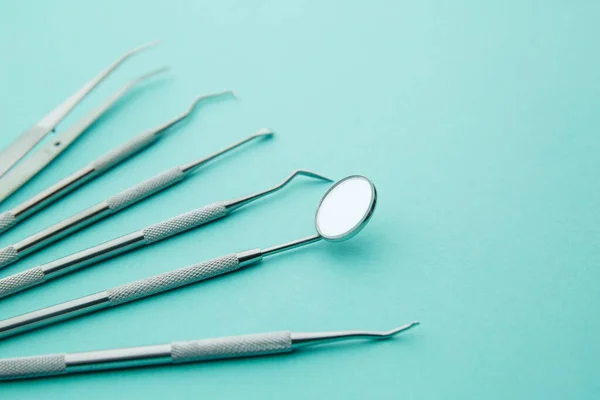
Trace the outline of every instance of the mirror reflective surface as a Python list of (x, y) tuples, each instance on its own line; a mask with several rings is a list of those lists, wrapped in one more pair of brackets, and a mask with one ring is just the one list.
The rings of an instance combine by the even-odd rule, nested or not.
[(341, 241), (349, 239), (360, 231), (368, 222), (374, 210), (376, 202), (376, 191), (374, 185), (366, 178), (362, 176), (349, 176), (336, 183), (325, 195), (321, 201), (315, 219), (315, 225), (318, 232), (324, 239), (331, 241)]

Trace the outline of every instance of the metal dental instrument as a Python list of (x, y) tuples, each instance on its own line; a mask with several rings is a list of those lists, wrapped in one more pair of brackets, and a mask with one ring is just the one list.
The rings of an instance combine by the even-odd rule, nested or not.
[[(89, 266), (98, 262), (171, 237), (228, 216), (233, 209), (233, 204), (239, 209), (239, 199), (228, 201), (220, 201), (144, 228), (137, 231), (62, 258), (2, 279), (0, 279), (0, 298), (10, 295), (43, 283), (49, 280)], [(332, 182), (328, 178), (309, 171), (297, 170), (276, 186), (244, 198), (244, 205), (278, 191), (286, 186), (297, 176), (301, 175)]]
[(112, 97), (102, 106), (87, 115), (49, 144), (44, 146), (31, 157), (20, 165), (14, 166), (61, 122), (71, 111), (82, 100), (108, 76), (128, 59), (144, 50), (158, 43), (154, 42), (137, 48), (128, 52), (90, 81), (44, 117), (31, 128), (20, 135), (11, 145), (0, 152), (0, 202), (19, 188), (51, 162), (74, 141), (93, 123), (121, 96), (132, 86), (142, 78), (132, 82)]
[[(10, 210), (0, 214), (0, 235), (52, 203), (123, 162), (155, 143), (171, 128), (187, 118), (197, 107), (202, 101), (225, 95), (234, 95), (232, 91), (224, 91), (198, 97), (185, 112), (153, 129), (140, 134), (116, 148), (105, 154), (96, 160), (31, 198)], [(0, 202), (9, 191), (9, 187), (2, 186), (4, 178), (0, 178)], [(12, 171), (7, 174), (6, 178), (13, 174)], [(17, 175), (17, 166), (13, 173)], [(54, 149), (55, 144), (51, 144)]]
[(304, 347), (342, 341), (359, 339), (384, 340), (405, 332), (419, 325), (418, 320), (388, 331), (343, 331), (308, 333), (295, 333), (287, 331), (178, 342), (167, 344), (74, 353), (58, 354), (5, 359), (0, 359), (0, 380), (10, 380), (64, 375), (74, 373), (169, 364), (176, 364), (267, 355), (291, 352)]
[(189, 177), (192, 172), (212, 160), (256, 138), (272, 136), (272, 131), (263, 128), (252, 135), (219, 151), (208, 156), (184, 165), (179, 165), (153, 177), (146, 181), (132, 187), (66, 219), (13, 245), (0, 249), (0, 268), (4, 267), (15, 262), (23, 257), (32, 253), (103, 218), (113, 215), (124, 209), (149, 197)]
[[(99, 310), (123, 304), (224, 274), (233, 272), (250, 265), (258, 263), (265, 257), (324, 239), (333, 242), (344, 241), (356, 235), (370, 220), (376, 204), (376, 191), (374, 185), (367, 178), (360, 176), (351, 176), (343, 179), (330, 188), (322, 199), (316, 213), (315, 224), (318, 234), (264, 250), (256, 249), (232, 254), (201, 263), (182, 268), (120, 286), (87, 296), (0, 321), (0, 337), (5, 337)], [(252, 195), (228, 204), (231, 211), (253, 200)]]

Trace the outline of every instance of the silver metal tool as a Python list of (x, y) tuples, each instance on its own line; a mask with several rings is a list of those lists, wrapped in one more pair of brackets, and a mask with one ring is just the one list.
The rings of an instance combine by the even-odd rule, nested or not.
[(26, 160), (16, 165), (28, 153), (62, 121), (71, 111), (79, 103), (110, 74), (132, 56), (158, 43), (154, 42), (129, 51), (50, 112), (31, 128), (20, 135), (11, 145), (0, 152), (0, 201), (4, 200), (44, 168), (69, 146), (99, 118), (102, 114), (139, 81), (164, 70), (163, 68), (136, 80), (124, 87), (101, 106), (88, 114), (52, 141), (43, 146)]
[(74, 373), (168, 364), (176, 364), (268, 355), (291, 352), (304, 347), (348, 340), (363, 339), (384, 340), (404, 332), (419, 325), (418, 321), (413, 322), (387, 331), (343, 331), (308, 333), (295, 333), (287, 331), (178, 342), (168, 344), (74, 353), (59, 354), (5, 359), (0, 359), (0, 380), (10, 380), (56, 376)]
[[(71, 318), (103, 309), (116, 306), (181, 287), (223, 274), (230, 273), (259, 262), (265, 257), (289, 250), (324, 239), (333, 242), (344, 241), (356, 235), (370, 220), (376, 204), (376, 191), (374, 185), (367, 178), (360, 176), (351, 176), (341, 180), (331, 187), (322, 199), (316, 213), (315, 224), (318, 234), (264, 250), (256, 249), (235, 253), (208, 261), (175, 270), (120, 286), (77, 299), (0, 321), (0, 337), (5, 337)], [(229, 203), (230, 212), (253, 200), (251, 196)]]
[[(103, 174), (115, 166), (125, 161), (158, 141), (164, 133), (190, 116), (202, 101), (225, 95), (234, 95), (232, 91), (225, 91), (197, 97), (185, 112), (153, 129), (149, 130), (138, 135), (102, 156), (91, 163), (10, 210), (0, 214), (0, 235), (49, 205), (88, 182)], [(8, 194), (10, 185), (4, 188), (2, 181), (0, 177), (0, 202), (4, 193)], [(18, 172), (9, 172), (6, 178)]]
[(273, 134), (271, 130), (263, 128), (246, 138), (206, 157), (184, 165), (179, 165), (153, 177), (146, 181), (132, 187), (66, 219), (10, 246), (0, 249), (0, 268), (10, 265), (23, 257), (32, 253), (103, 218), (113, 215), (124, 209), (149, 197), (187, 178), (193, 172), (210, 161), (256, 138), (269, 137)]
[[(92, 265), (101, 261), (160, 241), (228, 216), (233, 211), (232, 206), (239, 208), (239, 199), (217, 202), (191, 211), (90, 248), (42, 265), (29, 269), (17, 274), (0, 279), (0, 298), (8, 296), (58, 277)], [(297, 170), (279, 184), (266, 190), (244, 197), (244, 205), (276, 192), (283, 188), (298, 176), (306, 176), (331, 182), (328, 178), (306, 170)]]

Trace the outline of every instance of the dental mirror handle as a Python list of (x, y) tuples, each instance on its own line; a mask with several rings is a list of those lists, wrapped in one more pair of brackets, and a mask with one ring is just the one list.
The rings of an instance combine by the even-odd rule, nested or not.
[(0, 249), (0, 269), (15, 262), (24, 256), (50, 244), (87, 226), (101, 219), (114, 214), (159, 192), (183, 180), (198, 168), (220, 156), (229, 152), (257, 138), (273, 136), (273, 132), (267, 129), (261, 129), (255, 133), (227, 147), (197, 161), (173, 168), (146, 181), (132, 187), (114, 196), (29, 237), (13, 245)]
[(377, 340), (388, 339), (420, 324), (416, 321), (388, 331), (348, 331), (313, 333), (294, 333), (287, 331), (187, 341), (168, 344), (74, 353), (15, 358), (0, 360), (0, 380), (10, 380), (62, 375), (73, 373), (155, 365), (176, 364), (287, 353), (306, 346), (353, 339), (372, 339)]
[(159, 140), (166, 131), (189, 116), (200, 101), (234, 93), (230, 91), (224, 91), (198, 97), (186, 112), (155, 128), (138, 135), (100, 157), (91, 163), (10, 210), (0, 214), (0, 235), (32, 215), (88, 182), (103, 174), (112, 168), (148, 148)]

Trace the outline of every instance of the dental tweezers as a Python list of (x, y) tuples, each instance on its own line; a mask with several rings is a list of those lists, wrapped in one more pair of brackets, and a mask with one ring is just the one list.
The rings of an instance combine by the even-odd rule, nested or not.
[(177, 364), (268, 355), (274, 354), (289, 353), (303, 347), (355, 339), (367, 339), (384, 340), (407, 331), (419, 325), (418, 320), (388, 331), (342, 331), (307, 333), (295, 333), (286, 331), (178, 342), (167, 344), (85, 352), (36, 356), (6, 359), (0, 359), (0, 380), (10, 380), (64, 375), (73, 373), (169, 364)]
[(49, 280), (59, 277), (107, 259), (141, 247), (150, 245), (225, 217), (239, 208), (280, 190), (287, 186), (296, 176), (305, 176), (330, 182), (331, 180), (318, 174), (304, 170), (297, 170), (276, 186), (260, 192), (237, 199), (217, 202), (191, 211), (120, 237), (62, 258), (24, 271), (17, 274), (0, 279), (0, 298), (2, 298), (41, 284)]
[[(127, 160), (158, 141), (165, 132), (185, 119), (196, 109), (198, 104), (206, 100), (225, 95), (234, 95), (232, 91), (225, 91), (198, 97), (185, 112), (155, 128), (140, 134), (110, 151), (94, 161), (36, 195), (8, 211), (0, 213), (0, 235), (49, 205), (71, 192), (103, 174), (115, 166)], [(2, 185), (4, 178), (0, 178), (0, 202), (3, 193), (8, 193), (8, 189)], [(12, 170), (9, 174), (13, 174)]]
[(25, 239), (13, 245), (0, 249), (0, 269), (15, 262), (21, 258), (34, 252), (101, 219), (117, 213), (122, 210), (180, 182), (191, 175), (195, 170), (216, 158), (248, 142), (258, 138), (270, 137), (274, 134), (271, 130), (263, 128), (246, 138), (204, 158), (182, 165), (176, 166), (146, 181), (132, 187), (60, 222)]
[(165, 68), (159, 69), (133, 81), (119, 91), (101, 106), (93, 110), (56, 138), (43, 146), (28, 158), (19, 163), (20, 160), (33, 150), (36, 145), (50, 133), (73, 109), (79, 103), (108, 76), (128, 59), (144, 50), (158, 43), (154, 42), (134, 49), (124, 55), (87, 83), (28, 130), (24, 132), (10, 145), (0, 152), (0, 202), (7, 198), (48, 165), (78, 138), (96, 121), (120, 98), (130, 89), (142, 80), (165, 70)]

